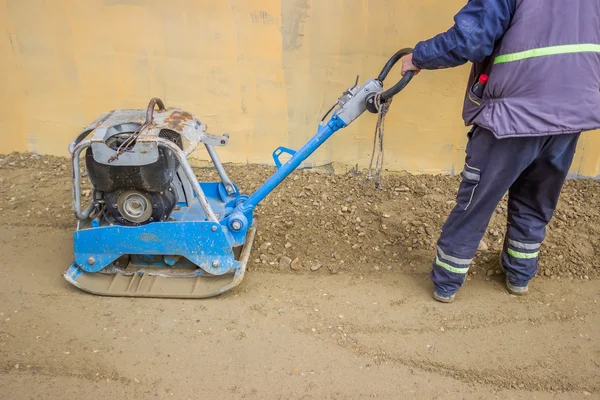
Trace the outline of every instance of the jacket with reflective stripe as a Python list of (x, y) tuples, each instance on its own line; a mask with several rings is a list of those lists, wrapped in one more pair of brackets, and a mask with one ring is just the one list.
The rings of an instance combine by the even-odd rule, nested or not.
[[(495, 48), (494, 53), (483, 62), (475, 64), (472, 70), (466, 94), (463, 116), (467, 125), (477, 125), (491, 130), (497, 137), (536, 136), (578, 132), (600, 128), (600, 0), (517, 0), (517, 6), (509, 27)], [(489, 80), (481, 98), (476, 97), (470, 89), (479, 73), (489, 73)]]

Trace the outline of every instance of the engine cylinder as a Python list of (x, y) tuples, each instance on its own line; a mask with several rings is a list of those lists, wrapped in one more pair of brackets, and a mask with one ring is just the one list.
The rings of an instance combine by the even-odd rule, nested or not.
[(112, 192), (119, 189), (135, 189), (148, 192), (160, 192), (168, 189), (178, 168), (178, 163), (175, 155), (170, 149), (158, 148), (159, 157), (157, 161), (151, 164), (138, 166), (118, 166), (102, 164), (95, 161), (91, 146), (86, 152), (86, 166), (90, 180), (96, 189), (106, 192)]

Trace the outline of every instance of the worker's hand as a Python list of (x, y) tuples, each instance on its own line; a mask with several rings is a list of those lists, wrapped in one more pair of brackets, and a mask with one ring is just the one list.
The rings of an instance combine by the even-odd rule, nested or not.
[(410, 54), (402, 58), (402, 70), (401, 72), (403, 77), (408, 71), (415, 71), (415, 75), (417, 75), (421, 70), (420, 68), (416, 67), (413, 63), (413, 54)]

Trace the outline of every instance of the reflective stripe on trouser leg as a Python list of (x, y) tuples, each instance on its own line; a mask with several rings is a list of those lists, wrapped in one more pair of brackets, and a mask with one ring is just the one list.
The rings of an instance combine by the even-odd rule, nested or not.
[(461, 258), (452, 256), (443, 251), (440, 247), (438, 247), (431, 274), (432, 279), (436, 287), (436, 292), (442, 296), (452, 296), (464, 282), (466, 278), (472, 259)]
[(541, 246), (541, 243), (523, 243), (512, 239), (508, 239), (507, 244), (507, 251), (510, 256), (515, 258), (522, 259), (532, 259), (537, 258), (539, 254), (539, 250)]
[(526, 286), (529, 280), (533, 278), (538, 268), (538, 259), (541, 243), (525, 243), (508, 238), (505, 242), (502, 257), (502, 263), (506, 274), (509, 280), (513, 285), (520, 286)]
[(436, 265), (452, 273), (459, 274), (467, 274), (469, 267), (473, 260), (474, 259), (463, 259), (451, 256), (444, 253), (440, 247), (438, 247), (435, 262)]
[(502, 259), (503, 266), (509, 281), (515, 286), (524, 286), (537, 274), (539, 252), (546, 233), (546, 227), (553, 215), (565, 180), (572, 163), (578, 140), (579, 134), (559, 135), (543, 139), (544, 145), (531, 164), (520, 175), (509, 190), (508, 213), (508, 226)]

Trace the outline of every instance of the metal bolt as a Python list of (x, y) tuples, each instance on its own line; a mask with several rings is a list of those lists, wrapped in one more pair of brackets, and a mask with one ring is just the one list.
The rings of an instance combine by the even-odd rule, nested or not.
[(237, 220), (233, 220), (231, 225), (232, 227), (232, 229), (236, 230), (236, 231), (241, 229), (242, 228), (242, 224), (241, 221)]
[(95, 264), (95, 260), (94, 257), (89, 257), (87, 261), (89, 265), (93, 265)]
[(216, 260), (212, 262), (212, 266), (215, 268), (219, 268), (220, 264), (218, 260)]
[(216, 227), (218, 226), (212, 226), (211, 230), (214, 232), (216, 232), (218, 228)]

